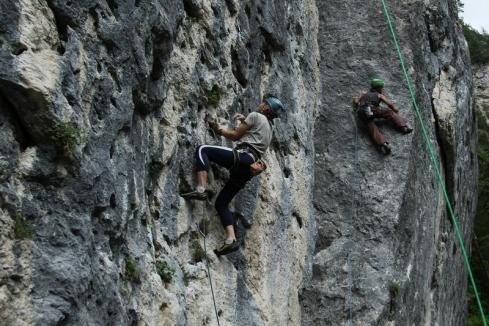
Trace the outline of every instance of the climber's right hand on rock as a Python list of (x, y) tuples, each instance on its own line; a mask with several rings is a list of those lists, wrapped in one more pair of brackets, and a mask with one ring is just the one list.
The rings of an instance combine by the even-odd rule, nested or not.
[(221, 133), (220, 130), (221, 132), (221, 127), (219, 125), (216, 121), (209, 121), (209, 125), (212, 130), (218, 135), (222, 134)]
[(354, 108), (358, 107), (360, 101), (360, 97), (359, 96), (355, 96), (354, 98), (353, 96), (352, 103), (352, 104)]

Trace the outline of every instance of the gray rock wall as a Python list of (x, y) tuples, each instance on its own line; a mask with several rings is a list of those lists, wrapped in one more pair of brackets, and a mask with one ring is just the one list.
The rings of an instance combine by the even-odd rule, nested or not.
[[(322, 59), (320, 65), (323, 89), (322, 104), (315, 127), (315, 172), (314, 203), (318, 225), (318, 232), (313, 261), (312, 277), (302, 293), (303, 325), (348, 325), (349, 320), (356, 325), (461, 325), (465, 323), (467, 277), (460, 252), (441, 192), (410, 99), (379, 1), (323, 1), (317, 1), (320, 21), (318, 40)], [(455, 1), (405, 1), (390, 4), (391, 14), (422, 116), (426, 123), (427, 133), (438, 159), (466, 244), (470, 243), (472, 221), (476, 208), (477, 169), (475, 117), (471, 97), (472, 88), (467, 47), (456, 18)], [(392, 146), (393, 153), (386, 157), (378, 153), (363, 126), (358, 133), (358, 164), (355, 165), (355, 122), (351, 104), (352, 97), (368, 88), (368, 79), (378, 76), (386, 81), (386, 95), (394, 100), (401, 113), (416, 130), (411, 135), (401, 135), (386, 123), (380, 127)]]
[[(221, 325), (345, 325), (350, 303), (354, 324), (422, 324), (461, 325), (464, 319), (466, 279), (458, 246), (418, 127), (412, 135), (402, 136), (383, 126), (395, 150), (387, 159), (377, 153), (363, 130), (359, 132), (359, 169), (354, 169), (354, 123), (350, 99), (366, 87), (368, 78), (376, 74), (386, 80), (386, 90), (413, 126), (414, 116), (378, 2), (237, 0), (127, 1), (0, 0), (0, 325), (197, 325), (216, 324), (204, 255), (206, 248)], [(445, 0), (397, 2), (391, 9), (423, 113), (466, 239), (470, 232), (475, 207), (476, 141), (466, 46), (454, 17), (455, 2)], [(252, 224), (250, 230), (239, 225), (240, 251), (220, 259), (212, 253), (224, 236), (213, 205), (185, 202), (177, 193), (194, 185), (193, 153), (198, 143), (232, 144), (209, 133), (205, 117), (219, 117), (222, 123), (232, 126), (231, 116), (236, 112), (250, 113), (265, 93), (277, 94), (287, 106), (288, 116), (274, 125), (274, 139), (266, 157), (270, 169), (249, 183), (236, 199), (233, 208)], [(211, 174), (211, 189), (218, 192), (228, 172), (215, 167)], [(348, 302), (348, 251), (352, 274), (352, 301)], [(354, 186), (356, 213), (351, 209)]]
[[(4, 325), (191, 325), (216, 324), (202, 251), (204, 244), (197, 225), (205, 225), (214, 289), (222, 325), (279, 324), (301, 322), (297, 291), (302, 286), (303, 272), (312, 243), (313, 123), (319, 85), (316, 8), (313, 1), (221, 1), (199, 0), (171, 1), (109, 1), (7, 0), (0, 2), (0, 114), (1, 118), (0, 185), (0, 266), (0, 317)], [(211, 251), (223, 241), (223, 232), (213, 207), (185, 202), (177, 193), (193, 184), (193, 154), (196, 146), (204, 142), (231, 145), (207, 132), (205, 116), (219, 116), (224, 123), (235, 112), (250, 113), (266, 93), (276, 94), (287, 104), (288, 119), (276, 123), (273, 143), (266, 157), (271, 169), (252, 182), (236, 201), (236, 208), (254, 225), (246, 234), (241, 227), (242, 251), (219, 260)], [(212, 189), (217, 191), (226, 177), (225, 170), (215, 169), (212, 178)], [(14, 231), (15, 225), (33, 229), (33, 234), (24, 238)]]

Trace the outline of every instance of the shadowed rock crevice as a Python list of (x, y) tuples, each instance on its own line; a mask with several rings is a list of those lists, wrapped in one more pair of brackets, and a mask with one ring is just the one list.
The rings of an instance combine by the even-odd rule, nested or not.
[(20, 147), (21, 150), (24, 150), (28, 147), (35, 145), (35, 144), (29, 133), (28, 129), (24, 126), (22, 121), (16, 112), (13, 106), (9, 101), (2, 93), (0, 90), (0, 108), (2, 119), (2, 125), (7, 122), (13, 127), (13, 134)]
[(232, 47), (231, 52), (232, 66), (232, 70), (233, 74), (242, 87), (246, 88), (248, 84), (248, 75), (247, 71), (249, 62), (249, 56), (248, 52), (245, 48), (237, 47), (238, 48)]
[(118, 7), (117, 0), (107, 0), (107, 3), (111, 11), (114, 16), (117, 16), (117, 11)]
[(440, 152), (439, 160), (441, 164), (439, 168), (443, 178), (447, 181), (447, 189), (449, 197), (453, 199), (453, 186), (449, 186), (451, 182), (451, 178), (452, 174), (450, 172), (447, 161), (449, 157), (446, 151), (450, 152), (450, 146), (442, 135), (439, 118), (432, 98), (431, 100), (431, 110), (434, 120), (435, 132), (436, 140), (437, 140), (436, 144), (439, 146)]
[(63, 9), (64, 6), (68, 7), (69, 2), (63, 5), (63, 7), (59, 7), (55, 0), (46, 0), (48, 6), (53, 14), (55, 19), (55, 23), (60, 41), (59, 46), (58, 44), (57, 50), (60, 55), (63, 55), (65, 51), (65, 44), (68, 40), (68, 29), (70, 26), (70, 24), (74, 25), (74, 23), (70, 17)]
[(183, 0), (185, 12), (186, 12), (188, 16), (195, 18), (199, 18), (201, 17), (203, 13), (202, 0)]
[(173, 41), (170, 32), (166, 30), (159, 30), (156, 28), (152, 28), (153, 58), (153, 65), (151, 73), (151, 79), (156, 80), (160, 79), (164, 72), (164, 68), (170, 56), (173, 45)]
[(266, 48), (272, 51), (280, 52), (285, 50), (284, 42), (277, 37), (273, 32), (271, 32), (264, 28), (260, 27), (260, 31), (263, 37), (264, 37), (265, 43), (264, 43)]
[(0, 95), (8, 105), (11, 113), (16, 122), (16, 126), (18, 127), (19, 135), (25, 142), (22, 142), (27, 146), (30, 144), (40, 144), (49, 142), (49, 129), (52, 124), (50, 115), (47, 111), (47, 104), (43, 94), (33, 89), (23, 87), (10, 81), (0, 79)]

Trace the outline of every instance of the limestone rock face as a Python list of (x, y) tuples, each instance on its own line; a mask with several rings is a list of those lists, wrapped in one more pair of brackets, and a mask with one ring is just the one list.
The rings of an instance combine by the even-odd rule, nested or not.
[[(355, 324), (422, 324), (461, 325), (465, 315), (466, 274), (437, 182), (399, 70), (381, 10), (377, 1), (295, 0), (286, 1), (140, 0), (0, 0), (0, 325), (216, 325), (210, 281), (211, 276), (220, 325), (347, 325), (350, 310)], [(423, 115), (465, 238), (469, 239), (476, 202), (475, 118), (472, 108), (470, 69), (464, 40), (455, 19), (455, 0), (411, 1), (393, 4), (392, 13)], [(274, 123), (274, 138), (265, 156), (269, 169), (248, 183), (234, 201), (231, 209), (242, 216), (238, 229), (240, 251), (219, 259), (211, 250), (221, 245), (224, 233), (212, 204), (185, 201), (178, 194), (194, 186), (194, 149), (201, 143), (232, 146), (231, 142), (210, 133), (206, 119), (217, 118), (224, 125), (234, 128), (233, 113), (251, 113), (265, 94), (276, 94), (285, 104), (288, 114)], [(352, 97), (366, 88), (368, 78), (375, 75), (386, 79), (386, 91), (416, 131), (405, 137), (382, 125), (395, 151), (388, 158), (378, 154), (361, 127), (358, 133), (358, 165), (354, 158), (355, 121), (350, 105)], [(229, 176), (227, 170), (215, 167), (210, 172), (210, 190), (217, 193)]]
[[(7, 325), (199, 325), (216, 323), (203, 249), (207, 251), (221, 325), (300, 324), (299, 291), (313, 242), (314, 221), (312, 207), (313, 159), (312, 127), (318, 104), (319, 82), (316, 7), (314, 1), (128, 1), (2, 0), (0, 14), (0, 114), (1, 120), (0, 163), (0, 319)], [(286, 103), (288, 117), (274, 123), (274, 141), (265, 158), (270, 168), (250, 183), (235, 201), (235, 209), (253, 226), (248, 231), (239, 225), (241, 250), (234, 255), (218, 259), (211, 250), (222, 244), (224, 233), (213, 206), (185, 201), (177, 194), (194, 184), (194, 150), (200, 144), (232, 145), (210, 134), (205, 117), (219, 117), (223, 123), (234, 125), (230, 118), (235, 112), (251, 113), (266, 93), (273, 93)], [(212, 191), (217, 192), (227, 177), (226, 170), (216, 169), (211, 174)], [(201, 231), (207, 233), (205, 248)], [(33, 230), (24, 237), (21, 231)]]
[[(315, 126), (315, 172), (314, 201), (318, 230), (312, 266), (312, 277), (302, 293), (303, 323), (307, 325), (347, 325), (350, 320), (356, 325), (461, 325), (465, 323), (467, 277), (461, 254), (425, 142), (400, 67), (385, 18), (379, 1), (353, 1), (317, 0), (320, 22), (318, 41), (321, 55), (322, 105)], [(475, 117), (473, 108), (471, 75), (466, 43), (456, 19), (455, 1), (407, 1), (391, 3), (391, 15), (427, 134), (437, 159), (466, 245), (470, 244), (472, 222), (476, 207), (477, 170)], [(401, 135), (388, 122), (379, 126), (393, 149), (392, 154), (385, 157), (377, 151), (361, 122), (356, 119), (351, 106), (352, 97), (369, 88), (368, 80), (375, 77), (385, 79), (385, 94), (394, 101), (401, 114), (415, 130), (411, 135)], [(356, 140), (356, 123), (360, 128)]]

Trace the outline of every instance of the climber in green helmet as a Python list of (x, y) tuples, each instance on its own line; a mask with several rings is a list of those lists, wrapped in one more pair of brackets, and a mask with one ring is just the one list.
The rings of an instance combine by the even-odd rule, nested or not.
[(179, 194), (185, 199), (200, 200), (209, 200), (209, 193), (206, 189), (207, 185), (207, 176), (211, 161), (230, 170), (230, 177), (223, 188), (219, 193), (215, 201), (215, 207), (220, 217), (222, 225), (225, 230), (226, 238), (223, 245), (214, 251), (218, 255), (224, 255), (239, 249), (239, 244), (236, 239), (234, 227), (235, 219), (228, 206), (234, 197), (245, 185), (250, 179), (264, 171), (267, 166), (262, 158), (270, 144), (272, 139), (272, 121), (279, 116), (279, 112), (284, 112), (285, 108), (278, 98), (268, 94), (258, 106), (255, 112), (251, 112), (247, 117), (239, 113), (233, 117), (241, 122), (237, 129), (232, 130), (222, 127), (215, 122), (211, 122), (210, 126), (216, 134), (236, 142), (236, 146), (232, 148), (213, 145), (202, 145), (198, 146), (195, 154), (197, 175), (197, 186), (195, 190)]
[[(406, 124), (405, 120), (398, 115), (399, 110), (394, 106), (393, 102), (386, 97), (383, 93), (384, 81), (376, 78), (370, 81), (370, 91), (364, 92), (358, 96), (354, 97), (354, 105), (357, 109), (357, 113), (360, 119), (366, 123), (369, 134), (372, 139), (381, 153), (388, 155), (391, 151), (389, 144), (384, 136), (380, 131), (374, 120), (377, 119), (385, 119), (393, 122), (397, 130), (404, 134), (412, 133), (412, 129)], [(386, 104), (389, 108), (381, 107), (381, 103)]]
[(370, 85), (372, 89), (383, 89), (384, 85), (384, 81), (380, 79), (372, 79), (370, 83)]

